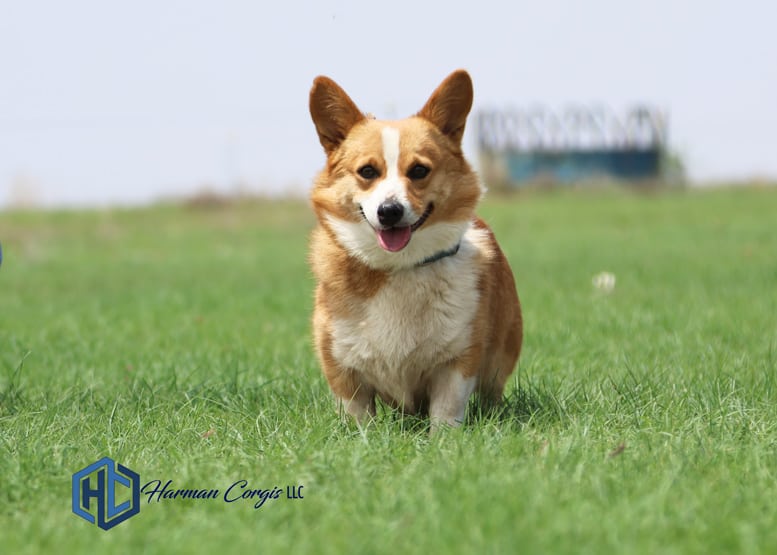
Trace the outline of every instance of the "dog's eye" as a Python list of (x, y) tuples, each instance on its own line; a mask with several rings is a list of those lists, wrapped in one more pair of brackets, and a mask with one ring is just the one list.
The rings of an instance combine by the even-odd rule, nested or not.
[(416, 164), (410, 168), (406, 176), (412, 180), (418, 180), (426, 178), (431, 171), (428, 167), (421, 164)]
[(358, 169), (357, 172), (362, 178), (369, 180), (376, 178), (379, 175), (377, 170), (371, 165), (365, 165)]

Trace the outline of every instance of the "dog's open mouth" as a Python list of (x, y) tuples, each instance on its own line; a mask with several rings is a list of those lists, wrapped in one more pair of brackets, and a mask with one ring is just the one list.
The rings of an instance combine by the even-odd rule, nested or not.
[(381, 247), (390, 252), (398, 252), (405, 248), (409, 242), (413, 233), (423, 225), (434, 209), (434, 204), (430, 202), (426, 209), (417, 221), (408, 226), (399, 226), (376, 230), (378, 241)]
[(393, 227), (377, 231), (378, 242), (383, 249), (392, 252), (396, 252), (402, 250), (410, 241), (412, 232), (411, 230), (411, 226), (406, 226), (402, 227)]

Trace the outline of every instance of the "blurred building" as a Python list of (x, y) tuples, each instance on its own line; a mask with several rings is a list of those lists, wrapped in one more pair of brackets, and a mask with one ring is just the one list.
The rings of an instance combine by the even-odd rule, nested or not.
[(604, 107), (583, 107), (575, 106), (558, 113), (542, 108), (503, 111), (485, 110), (476, 114), (477, 136), (481, 172), (487, 184), (497, 188), (518, 188), (535, 183), (548, 184), (595, 183), (603, 180), (630, 183), (656, 183), (666, 180), (674, 164), (667, 153), (667, 118), (664, 112), (640, 105), (619, 116)]

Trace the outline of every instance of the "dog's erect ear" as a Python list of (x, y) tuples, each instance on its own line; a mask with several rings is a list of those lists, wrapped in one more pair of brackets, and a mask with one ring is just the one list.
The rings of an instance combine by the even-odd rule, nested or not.
[(354, 125), (365, 118), (356, 105), (339, 85), (327, 77), (320, 76), (315, 79), (310, 92), (309, 109), (321, 143), (328, 155), (340, 145)]
[(473, 88), (471, 78), (465, 70), (457, 70), (448, 76), (437, 88), (417, 115), (426, 119), (434, 124), (458, 146), (461, 142), (467, 117), (471, 108), (473, 99)]

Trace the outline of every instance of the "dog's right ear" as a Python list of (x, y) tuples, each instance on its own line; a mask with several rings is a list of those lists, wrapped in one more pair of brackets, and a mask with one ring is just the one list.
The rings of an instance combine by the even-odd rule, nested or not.
[(315, 79), (310, 92), (309, 109), (321, 143), (328, 156), (332, 153), (342, 142), (354, 125), (365, 118), (356, 105), (339, 85), (327, 77), (321, 75)]
[(457, 70), (446, 78), (433, 93), (418, 115), (426, 119), (436, 125), (442, 133), (449, 137), (456, 145), (460, 145), (463, 135), (467, 116), (472, 106), (473, 98), (473, 88), (471, 78), (465, 70)]

